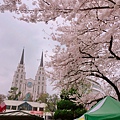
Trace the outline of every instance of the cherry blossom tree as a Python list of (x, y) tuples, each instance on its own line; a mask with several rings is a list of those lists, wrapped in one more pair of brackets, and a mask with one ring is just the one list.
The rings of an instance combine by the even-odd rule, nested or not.
[(61, 43), (55, 47), (54, 51), (55, 55), (51, 56), (51, 61), (47, 65), (53, 69), (52, 73), (50, 70), (50, 77), (56, 82), (56, 86), (60, 87), (68, 85), (77, 85), (81, 80), (85, 80), (92, 79), (100, 83), (106, 90), (106, 95), (111, 95), (118, 98), (120, 102), (120, 97), (119, 80), (120, 76), (119, 72), (120, 64), (120, 46), (120, 5), (120, 0), (57, 0), (57, 2), (54, 0), (34, 0), (30, 6), (25, 3), (21, 0), (4, 0), (4, 3), (0, 7), (1, 13), (7, 10), (21, 15), (18, 19), (28, 22), (32, 22), (36, 23), (42, 21), (47, 22), (51, 20), (55, 20), (59, 17), (64, 17), (65, 21), (69, 21), (69, 25), (59, 26), (56, 34), (52, 34), (52, 39)]
[[(80, 20), (79, 21), (84, 18), (86, 18), (86, 20), (91, 19), (91, 21), (96, 20), (96, 19), (101, 22), (106, 22), (110, 15), (111, 20), (116, 19), (114, 20), (118, 19), (119, 12), (120, 2), (119, 0), (104, 0), (106, 1), (100, 0), (57, 0), (57, 2), (54, 0), (29, 0), (29, 2), (27, 2), (23, 0), (3, 0), (0, 7), (1, 12), (7, 11), (14, 12), (18, 14), (22, 14), (22, 16), (21, 20), (24, 20), (28, 22), (36, 22), (43, 21), (47, 22), (50, 20), (55, 20), (57, 17), (61, 16), (67, 20), (71, 20), (71, 19), (76, 17)], [(115, 18), (113, 16), (114, 14)], [(107, 19), (102, 19), (105, 18)]]
[(5, 95), (1, 94), (0, 95), (0, 103), (2, 103), (6, 97)]

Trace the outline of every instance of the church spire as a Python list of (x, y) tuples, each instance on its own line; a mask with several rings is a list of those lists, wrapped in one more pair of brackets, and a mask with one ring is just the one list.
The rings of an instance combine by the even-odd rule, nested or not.
[(20, 63), (20, 64), (24, 64), (24, 49), (23, 49), (21, 58)]
[(40, 67), (43, 67), (43, 51), (42, 53), (40, 65)]

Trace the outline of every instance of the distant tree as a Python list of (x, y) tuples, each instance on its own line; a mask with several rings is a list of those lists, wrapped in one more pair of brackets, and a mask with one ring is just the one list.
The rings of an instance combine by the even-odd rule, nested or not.
[(57, 95), (56, 94), (50, 95), (48, 93), (46, 94), (41, 94), (37, 101), (41, 102), (46, 103), (46, 107), (45, 110), (46, 112), (50, 112), (53, 119), (53, 115), (56, 109), (57, 103), (59, 99)]
[(1, 94), (0, 95), (0, 103), (3, 102), (6, 97), (5, 95)]
[(83, 83), (79, 83), (76, 85), (69, 85), (69, 88), (67, 85), (66, 88), (62, 89), (60, 96), (62, 98), (60, 99), (71, 100), (75, 102), (79, 102), (76, 100), (81, 99), (81, 97), (85, 94), (89, 94), (91, 91), (91, 84), (89, 82), (86, 84), (84, 84), (84, 81)]
[(72, 87), (71, 89), (66, 88), (68, 89), (63, 89), (60, 95), (61, 99), (68, 100), (72, 99), (73, 100), (77, 99), (76, 98), (75, 99), (73, 95), (75, 95), (79, 94), (80, 97), (80, 94), (76, 91), (78, 90)]
[(18, 88), (16, 87), (11, 87), (10, 92), (9, 90), (8, 100), (18, 100), (19, 96), (20, 98), (21, 92), (20, 91), (17, 93)]
[(47, 101), (47, 97), (48, 99), (49, 95), (48, 93), (42, 93), (42, 95), (41, 93), (39, 97), (36, 101), (44, 103), (48, 102)]
[(86, 110), (83, 104), (81, 103), (76, 102), (76, 96), (82, 97), (80, 95), (74, 87), (73, 86), (70, 90), (69, 88), (69, 91), (64, 89), (62, 90), (60, 95), (61, 99), (61, 100), (57, 102), (57, 110), (55, 112), (54, 117), (55, 119), (59, 119), (59, 118), (63, 120), (73, 120), (75, 118), (79, 117), (86, 112)]
[(86, 109), (82, 106), (84, 105), (77, 105), (73, 102), (69, 100), (62, 100), (58, 102), (57, 105), (57, 110), (55, 111), (54, 118), (56, 119), (69, 120), (73, 120), (75, 118), (79, 117), (85, 113), (86, 111)]

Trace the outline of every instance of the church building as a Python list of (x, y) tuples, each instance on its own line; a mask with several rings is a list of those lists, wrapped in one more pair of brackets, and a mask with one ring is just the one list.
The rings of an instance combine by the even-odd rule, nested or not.
[(35, 79), (29, 78), (30, 79), (26, 79), (25, 65), (24, 62), (24, 49), (23, 49), (21, 58), (20, 62), (17, 67), (17, 69), (14, 74), (13, 79), (12, 86), (10, 87), (16, 87), (18, 88), (17, 92), (21, 92), (21, 94), (19, 98), (19, 100), (32, 101), (34, 101), (41, 95), (39, 94), (46, 93), (46, 83), (45, 70), (43, 64), (43, 51), (42, 54), (40, 64), (38, 68), (37, 72), (35, 76)]

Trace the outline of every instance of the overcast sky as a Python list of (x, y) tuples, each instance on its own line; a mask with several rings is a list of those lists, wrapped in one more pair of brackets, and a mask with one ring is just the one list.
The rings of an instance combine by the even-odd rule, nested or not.
[[(47, 40), (42, 39), (45, 37), (49, 37), (49, 35), (52, 31), (49, 29), (50, 25), (47, 25), (42, 22), (43, 23), (32, 24), (34, 23), (28, 23), (14, 19), (12, 14), (8, 13), (0, 13), (0, 94), (4, 94), (7, 95), (7, 94), (10, 89), (12, 82), (14, 73), (17, 68), (18, 64), (20, 61), (21, 56), (23, 47), (25, 48), (25, 63), (26, 77), (35, 79), (35, 77), (40, 61), (42, 51), (42, 49), (44, 53), (47, 49), (51, 55), (52, 53), (52, 49), (54, 46), (54, 42), (53, 44), (52, 40)], [(47, 80), (47, 92), (50, 93), (54, 93), (51, 86)], [(46, 60), (45, 57), (44, 60)]]

